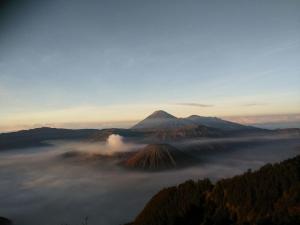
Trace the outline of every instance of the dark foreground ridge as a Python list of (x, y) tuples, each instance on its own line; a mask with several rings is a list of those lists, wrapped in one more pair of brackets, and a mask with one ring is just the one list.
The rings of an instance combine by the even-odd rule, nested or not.
[(0, 216), (0, 225), (12, 225), (12, 222), (8, 219)]
[(228, 225), (291, 225), (300, 224), (300, 155), (294, 158), (274, 165), (268, 164), (264, 166), (259, 170), (255, 172), (248, 171), (245, 174), (228, 179), (221, 180), (214, 185), (208, 179), (197, 181), (188, 181), (177, 186), (163, 189), (152, 198), (133, 222), (126, 225)]

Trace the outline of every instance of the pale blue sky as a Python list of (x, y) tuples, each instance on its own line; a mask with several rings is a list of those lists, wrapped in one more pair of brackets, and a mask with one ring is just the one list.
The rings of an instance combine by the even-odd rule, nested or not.
[[(14, 126), (70, 122), (79, 122), (133, 120), (142, 118), (147, 111), (162, 108), (180, 116), (194, 113), (220, 116), (276, 114), (296, 114), (300, 112), (300, 1), (296, 0), (242, 1), (173, 1), (112, 0), (102, 1), (82, 0), (54, 1), (22, 1), (6, 4), (1, 12), (0, 55), (0, 123), (9, 126)], [(207, 104), (211, 107), (198, 107), (186, 103)]]

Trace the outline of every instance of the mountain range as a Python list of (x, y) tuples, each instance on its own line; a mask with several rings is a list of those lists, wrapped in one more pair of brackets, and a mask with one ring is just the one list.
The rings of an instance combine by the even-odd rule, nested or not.
[(98, 130), (94, 129), (79, 129), (77, 130), (56, 128), (44, 127), (32, 129), (0, 134), (0, 150), (4, 149), (23, 148), (37, 146), (43, 146), (47, 145), (44, 141), (51, 140), (60, 140), (58, 139), (71, 140), (86, 139), (92, 135)]
[(228, 121), (215, 117), (205, 117), (196, 115), (192, 115), (186, 118), (178, 118), (162, 110), (158, 110), (153, 113), (149, 116), (132, 127), (131, 129), (136, 130), (141, 130), (164, 129), (169, 129), (180, 128), (190, 126), (204, 126), (212, 128), (219, 129), (225, 131), (250, 130), (258, 130), (259, 128), (243, 125), (236, 123)]
[(74, 140), (97, 141), (106, 141), (109, 135), (114, 134), (120, 135), (126, 139), (131, 139), (135, 141), (146, 143), (183, 141), (182, 140), (194, 138), (209, 137), (217, 138), (222, 137), (230, 137), (244, 135), (266, 134), (270, 135), (275, 134), (291, 134), (300, 135), (300, 129), (292, 129), (270, 130), (253, 127), (240, 124), (214, 117), (206, 117), (194, 115), (184, 118), (178, 118), (162, 110), (158, 110), (153, 113), (129, 129), (122, 129), (114, 128), (98, 130), (100, 129), (79, 129), (75, 130), (69, 129), (62, 129), (45, 127), (0, 134), (0, 150), (7, 149), (48, 145), (44, 142), (50, 140), (57, 140), (61, 139)]

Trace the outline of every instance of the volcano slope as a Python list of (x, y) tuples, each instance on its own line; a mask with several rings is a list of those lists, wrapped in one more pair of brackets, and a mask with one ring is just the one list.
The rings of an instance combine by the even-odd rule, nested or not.
[(150, 144), (138, 151), (133, 155), (127, 159), (122, 162), (121, 161), (121, 165), (127, 168), (139, 170), (152, 171), (157, 171), (169, 169), (174, 169), (183, 167), (189, 165), (196, 161), (192, 157), (187, 154), (168, 144)]

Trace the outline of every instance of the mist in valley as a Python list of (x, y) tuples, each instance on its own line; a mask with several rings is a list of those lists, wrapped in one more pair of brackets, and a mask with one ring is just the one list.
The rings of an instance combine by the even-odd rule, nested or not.
[(96, 142), (92, 143), (71, 141), (60, 141), (50, 142), (51, 146), (26, 149), (9, 150), (0, 152), (0, 215), (12, 219), (16, 225), (42, 225), (79, 224), (87, 216), (90, 225), (114, 225), (123, 224), (132, 220), (154, 194), (164, 187), (178, 184), (189, 179), (201, 179), (207, 177), (214, 181), (242, 173), (249, 169), (256, 169), (267, 163), (277, 162), (294, 156), (300, 153), (300, 138), (279, 137), (275, 138), (227, 139), (201, 139), (179, 144), (176, 147), (184, 147), (185, 152), (189, 145), (194, 146), (212, 143), (245, 143), (222, 151), (214, 150), (210, 155), (206, 150), (203, 156), (200, 149), (196, 154), (202, 161), (197, 166), (189, 167), (184, 169), (153, 173), (127, 170), (117, 165), (114, 160), (110, 161), (96, 160), (75, 160), (65, 159), (62, 155), (68, 152), (83, 152), (87, 154), (92, 154), (112, 155), (117, 152), (135, 151), (144, 145), (125, 142), (121, 136), (116, 135), (108, 137), (107, 142)]

